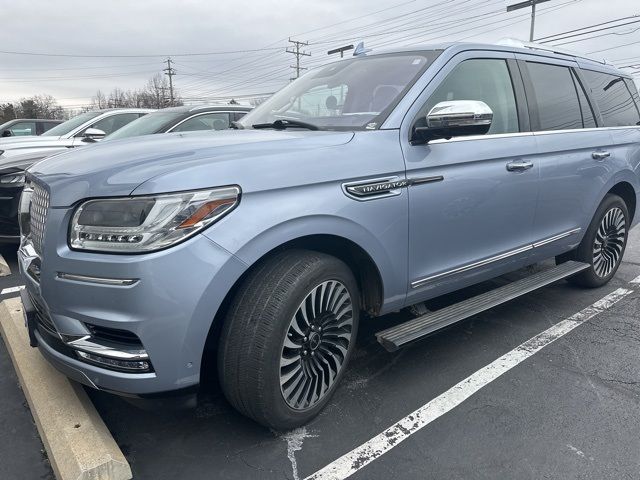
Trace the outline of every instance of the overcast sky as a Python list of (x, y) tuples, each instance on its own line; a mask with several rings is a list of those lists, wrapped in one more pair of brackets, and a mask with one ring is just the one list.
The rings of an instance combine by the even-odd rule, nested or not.
[[(60, 104), (72, 108), (87, 104), (98, 89), (107, 93), (115, 87), (127, 89), (141, 88), (151, 76), (162, 71), (167, 56), (172, 55), (177, 73), (174, 78), (176, 87), (187, 103), (218, 97), (272, 92), (288, 82), (294, 57), (284, 51), (288, 37), (311, 43), (305, 49), (313, 55), (302, 58), (302, 65), (312, 66), (326, 62), (328, 49), (363, 39), (367, 45), (374, 48), (456, 40), (494, 42), (504, 37), (528, 38), (530, 8), (506, 14), (504, 8), (516, 0), (304, 0), (236, 0), (232, 2), (204, 0), (112, 0), (93, 2), (70, 0), (31, 0), (27, 2), (4, 2), (0, 32), (0, 102), (46, 93), (55, 96)], [(538, 7), (536, 37), (541, 37), (640, 13), (639, 0), (552, 0)], [(640, 63), (640, 27), (639, 23), (596, 34), (616, 33), (562, 46), (583, 53), (605, 50), (592, 55), (605, 58), (619, 65)]]

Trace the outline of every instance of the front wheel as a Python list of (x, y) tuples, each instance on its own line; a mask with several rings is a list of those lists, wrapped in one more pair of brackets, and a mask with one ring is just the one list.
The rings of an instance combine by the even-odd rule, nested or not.
[(569, 279), (574, 283), (586, 287), (593, 288), (601, 286), (609, 282), (616, 272), (621, 262), (626, 246), (630, 222), (629, 214), (626, 204), (619, 196), (612, 194), (607, 194), (598, 208), (590, 225), (582, 241), (571, 257), (576, 260), (590, 264), (590, 268)]
[(278, 429), (288, 429), (305, 424), (318, 414), (330, 399), (344, 371), (355, 343), (359, 316), (359, 294), (357, 284), (351, 270), (340, 259), (316, 252), (297, 250), (280, 253), (257, 266), (241, 287), (229, 309), (221, 335), (218, 361), (219, 377), (226, 397), (237, 410), (266, 426)]

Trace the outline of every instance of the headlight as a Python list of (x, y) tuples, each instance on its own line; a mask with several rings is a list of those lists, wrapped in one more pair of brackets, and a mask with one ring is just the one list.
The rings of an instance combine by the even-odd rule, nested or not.
[(231, 211), (238, 204), (240, 196), (240, 188), (236, 186), (162, 195), (90, 200), (81, 204), (74, 213), (71, 223), (69, 244), (74, 249), (127, 253), (146, 252), (161, 249), (178, 243), (210, 225)]
[(24, 185), (25, 181), (25, 172), (16, 172), (14, 173), (7, 174), (0, 176), (0, 184), (6, 185), (17, 186)]

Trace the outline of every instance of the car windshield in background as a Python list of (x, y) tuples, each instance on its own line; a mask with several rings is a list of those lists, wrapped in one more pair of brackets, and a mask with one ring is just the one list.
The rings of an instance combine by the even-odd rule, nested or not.
[(84, 123), (102, 114), (104, 112), (96, 111), (92, 111), (90, 112), (86, 112), (58, 125), (42, 134), (41, 136), (58, 136), (65, 135), (69, 133)]
[[(281, 90), (236, 123), (245, 128), (272, 123), (278, 120), (295, 120), (316, 126), (320, 129), (334, 130), (373, 129), (379, 128), (386, 117), (397, 104), (405, 93), (440, 53), (440, 51), (426, 51), (395, 54), (374, 55), (369, 57), (359, 57), (333, 63), (310, 72)], [(293, 122), (289, 128), (296, 128)]]
[(159, 112), (146, 115), (136, 120), (108, 135), (105, 139), (111, 140), (134, 137), (143, 135), (159, 133), (159, 131), (164, 131), (163, 127), (172, 125), (176, 121), (184, 115), (184, 113), (172, 112)]

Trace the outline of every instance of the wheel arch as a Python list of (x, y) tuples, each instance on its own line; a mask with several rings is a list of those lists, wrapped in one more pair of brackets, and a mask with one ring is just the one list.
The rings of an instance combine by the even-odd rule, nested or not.
[[(217, 371), (210, 362), (215, 362), (217, 343), (227, 310), (238, 290), (247, 277), (266, 259), (284, 250), (301, 249), (320, 252), (337, 257), (351, 269), (358, 283), (362, 310), (373, 316), (384, 313), (391, 308), (399, 308), (403, 305), (406, 295), (406, 261), (399, 265), (395, 265), (377, 238), (365, 229), (343, 219), (337, 223), (335, 219), (320, 218), (313, 232), (306, 228), (294, 228), (310, 224), (307, 218), (303, 225), (295, 221), (279, 225), (250, 240), (234, 254), (248, 266), (227, 292), (214, 317), (207, 336), (201, 364), (201, 375)], [(329, 234), (327, 220), (332, 222), (334, 231)], [(395, 281), (389, 281), (389, 277), (396, 277)], [(405, 282), (401, 282), (402, 275), (405, 275)]]
[(632, 184), (626, 181), (620, 181), (611, 187), (607, 192), (607, 194), (613, 194), (617, 195), (622, 198), (626, 205), (632, 222), (632, 224), (635, 217), (637, 200), (637, 194)]

